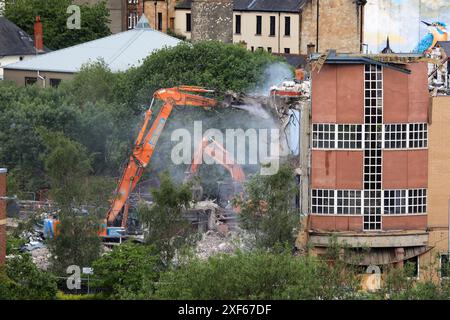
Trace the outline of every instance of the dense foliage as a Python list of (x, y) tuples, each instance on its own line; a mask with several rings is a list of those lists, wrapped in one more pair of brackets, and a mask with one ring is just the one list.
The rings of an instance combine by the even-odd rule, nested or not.
[(245, 189), (246, 197), (243, 199), (239, 197), (235, 200), (241, 208), (240, 220), (244, 228), (255, 235), (257, 247), (274, 248), (277, 243), (286, 243), (292, 245), (300, 227), (299, 211), (295, 206), (294, 200), (299, 191), (296, 180), (293, 168), (287, 165), (282, 165), (277, 173), (272, 175), (253, 175), (245, 184)]
[[(22, 192), (34, 192), (51, 187), (50, 178), (45, 171), (43, 159), (49, 151), (40, 132), (43, 128), (50, 133), (58, 132), (81, 145), (91, 159), (92, 175), (117, 177), (126, 161), (132, 144), (142, 121), (142, 114), (149, 106), (153, 91), (158, 88), (182, 84), (201, 85), (223, 92), (228, 89), (247, 90), (264, 81), (264, 68), (277, 59), (267, 53), (262, 52), (252, 53), (239, 46), (212, 42), (191, 44), (182, 44), (176, 47), (163, 49), (148, 57), (141, 66), (122, 73), (112, 73), (102, 61), (84, 67), (74, 80), (64, 83), (58, 88), (19, 87), (6, 82), (0, 82), (0, 165), (9, 168), (10, 192), (23, 197)], [(176, 107), (170, 118), (177, 120), (169, 121), (160, 139), (151, 164), (148, 168), (144, 179), (168, 169), (172, 175), (176, 169), (181, 180), (187, 165), (171, 166), (170, 151), (175, 142), (170, 141), (171, 133), (177, 128), (193, 129), (193, 121), (203, 120), (203, 130), (212, 127), (220, 129), (233, 125), (245, 129), (250, 126), (258, 128), (270, 126), (270, 121), (256, 120), (245, 111), (224, 109), (206, 111), (200, 108)], [(218, 166), (203, 171), (207, 182), (211, 176), (222, 176), (227, 173)], [(154, 114), (158, 112), (160, 105), (155, 105)], [(210, 189), (215, 190), (215, 185), (211, 184)]]
[(114, 247), (110, 253), (106, 254), (96, 261), (93, 265), (95, 273), (93, 280), (93, 286), (102, 292), (104, 297), (117, 299), (138, 298), (141, 296), (147, 296), (153, 293), (154, 284), (158, 280), (161, 269), (161, 265), (158, 253), (154, 246), (149, 246), (138, 244), (126, 243), (122, 245)]
[(67, 13), (67, 9), (74, 2), (71, 0), (6, 0), (4, 14), (7, 18), (21, 28), (31, 36), (34, 34), (34, 22), (36, 16), (40, 16), (43, 24), (44, 40), (44, 45), (50, 49), (55, 50), (71, 46), (93, 40), (106, 36), (110, 34), (109, 25), (109, 12), (106, 6), (106, 1), (100, 2), (91, 6), (85, 4), (80, 6), (81, 22), (80, 29), (71, 29), (67, 28), (67, 21), (72, 12)]
[(2, 269), (0, 267), (0, 300), (47, 300), (56, 298), (57, 289), (55, 277), (50, 273), (39, 270), (34, 264), (28, 254), (20, 254), (8, 259), (6, 267)]
[(192, 197), (191, 191), (189, 185), (176, 185), (172, 180), (166, 171), (161, 176), (160, 188), (155, 188), (151, 190), (154, 203), (150, 206), (142, 204), (139, 209), (139, 217), (146, 230), (145, 235), (145, 242), (154, 245), (158, 251), (163, 262), (167, 265), (171, 262), (178, 250), (182, 250), (183, 247), (192, 245), (195, 241), (195, 236), (192, 231), (192, 227), (188, 220), (183, 216), (183, 209), (188, 208)]

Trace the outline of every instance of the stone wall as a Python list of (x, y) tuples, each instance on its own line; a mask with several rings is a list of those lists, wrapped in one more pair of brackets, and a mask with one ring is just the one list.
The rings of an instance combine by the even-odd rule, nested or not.
[(307, 54), (307, 44), (312, 43), (316, 46), (317, 38), (317, 4), (319, 1), (319, 29), (318, 52), (324, 52), (328, 49), (335, 49), (339, 52), (360, 52), (360, 30), (361, 22), (359, 16), (360, 6), (353, 0), (310, 0), (303, 8), (301, 32), (301, 54)]
[(192, 41), (212, 40), (221, 41), (227, 43), (232, 43), (233, 39), (233, 0), (193, 0), (191, 9), (192, 13)]

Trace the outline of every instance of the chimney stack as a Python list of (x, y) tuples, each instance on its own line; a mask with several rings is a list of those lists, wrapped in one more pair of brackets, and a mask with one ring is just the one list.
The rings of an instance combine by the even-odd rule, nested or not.
[(5, 265), (6, 255), (6, 198), (6, 179), (7, 169), (0, 168), (0, 266)]
[(41, 53), (44, 52), (43, 35), (43, 28), (42, 23), (40, 19), (40, 16), (36, 16), (36, 20), (34, 26), (34, 44), (37, 53)]

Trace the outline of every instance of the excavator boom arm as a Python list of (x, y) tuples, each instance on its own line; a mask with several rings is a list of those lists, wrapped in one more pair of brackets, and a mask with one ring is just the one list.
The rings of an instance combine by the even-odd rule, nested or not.
[[(139, 133), (132, 153), (118, 185), (110, 208), (107, 214), (107, 221), (108, 225), (112, 225), (124, 207), (128, 199), (130, 194), (134, 189), (139, 181), (145, 169), (150, 162), (158, 140), (171, 113), (174, 106), (186, 106), (213, 107), (217, 105), (216, 100), (191, 93), (189, 92), (207, 93), (213, 91), (199, 87), (181, 86), (172, 88), (158, 90), (154, 94), (152, 104), (146, 113), (143, 125)], [(148, 124), (151, 117), (151, 109), (154, 100), (162, 100), (164, 104), (152, 124), (149, 130), (147, 131)], [(126, 226), (127, 216), (122, 217), (122, 227)]]

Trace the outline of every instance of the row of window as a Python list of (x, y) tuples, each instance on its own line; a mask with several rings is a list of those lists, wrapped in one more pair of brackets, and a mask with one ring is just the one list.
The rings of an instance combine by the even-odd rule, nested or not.
[[(270, 21), (269, 26), (269, 36), (276, 36), (276, 16), (270, 16), (269, 21)], [(291, 17), (284, 17), (284, 36), (291, 36)], [(235, 15), (235, 34), (241, 34), (242, 19), (242, 15)], [(257, 14), (256, 19), (256, 35), (262, 35), (262, 16)], [(191, 13), (186, 13), (186, 32), (191, 32), (192, 26), (192, 18)]]
[(358, 215), (365, 211), (365, 207), (377, 207), (383, 205), (381, 210), (385, 215), (408, 214), (425, 214), (427, 209), (427, 189), (420, 189), (384, 190), (381, 192), (383, 198), (373, 196), (373, 192), (366, 190), (343, 190), (321, 189), (312, 189), (311, 204), (312, 214), (335, 214)]
[[(284, 48), (284, 52), (285, 54), (289, 54), (290, 52), (290, 48)], [(272, 51), (272, 47), (267, 47), (267, 50), (270, 54)], [(253, 52), (255, 51), (255, 48), (254, 46), (251, 46), (250, 50)], [(257, 47), (256, 49), (259, 50), (264, 50), (264, 47)]]
[[(25, 85), (28, 86), (36, 84), (38, 80), (37, 77), (25, 77)], [(57, 87), (60, 85), (61, 81), (61, 79), (52, 78), (51, 77), (49, 82), (51, 87)]]
[[(386, 149), (419, 149), (428, 147), (428, 128), (426, 123), (392, 124), (387, 124), (383, 125), (383, 132), (377, 132), (377, 130), (368, 130), (361, 124), (319, 124), (317, 123), (312, 125), (312, 145), (313, 149), (362, 149), (363, 145), (363, 136), (366, 142), (374, 141), (380, 143)], [(371, 147), (367, 143), (366, 148)], [(366, 129), (363, 135), (363, 128)]]

